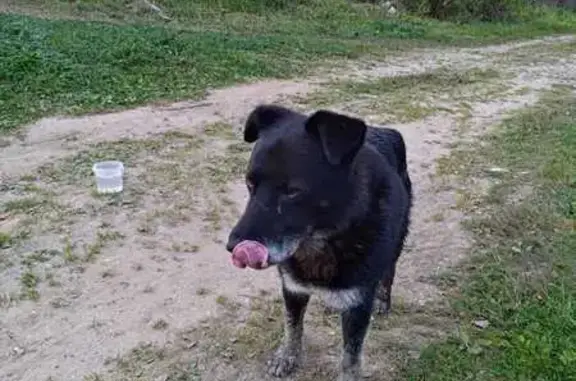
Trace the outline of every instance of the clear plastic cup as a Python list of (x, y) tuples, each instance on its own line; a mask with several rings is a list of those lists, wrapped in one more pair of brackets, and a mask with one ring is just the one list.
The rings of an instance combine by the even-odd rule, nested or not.
[(96, 184), (98, 193), (108, 194), (109, 193), (118, 193), (123, 191), (123, 182), (124, 166), (122, 162), (118, 161), (104, 161), (102, 162), (98, 162), (93, 165), (93, 171), (96, 178)]

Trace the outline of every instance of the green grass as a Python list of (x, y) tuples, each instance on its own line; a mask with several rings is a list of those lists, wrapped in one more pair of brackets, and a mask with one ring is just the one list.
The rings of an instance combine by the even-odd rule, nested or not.
[(19, 214), (34, 215), (47, 209), (54, 209), (58, 206), (51, 200), (41, 198), (31, 197), (27, 197), (25, 198), (17, 199), (5, 202), (0, 205), (0, 211), (4, 212), (8, 212), (14, 214)]
[(262, 77), (284, 77), (303, 72), (311, 60), (332, 57), (355, 57), (357, 52), (354, 47), (344, 42), (315, 39), (304, 39), (287, 36), (244, 36), (213, 32), (185, 32), (158, 27), (136, 26), (118, 26), (102, 23), (89, 23), (77, 21), (49, 21), (22, 16), (0, 15), (0, 76), (4, 79), (0, 84), (0, 129), (8, 129), (42, 116), (63, 112), (72, 114), (137, 105), (159, 99), (175, 99), (201, 96), (208, 87), (220, 86)]
[[(261, 35), (270, 33), (305, 36), (312, 38), (322, 37), (349, 38), (367, 37), (372, 38), (399, 38), (432, 40), (446, 42), (469, 42), (477, 40), (496, 40), (529, 37), (545, 34), (570, 32), (574, 30), (574, 15), (569, 12), (532, 7), (517, 22), (479, 23), (457, 23), (428, 20), (409, 16), (391, 19), (381, 7), (361, 2), (342, 0), (199, 0), (195, 1), (175, 0), (166, 0), (155, 2), (163, 10), (162, 14), (152, 11), (147, 7), (134, 5), (138, 2), (110, 0), (86, 0), (73, 2), (66, 0), (43, 0), (42, 11), (46, 16), (110, 21), (118, 23), (161, 25), (181, 29), (222, 31)], [(38, 5), (33, 1), (12, 1), (21, 5), (16, 8), (25, 11), (35, 10), (34, 14), (39, 13)]]
[[(408, 371), (406, 378), (410, 380), (445, 381), (477, 380), (576, 381), (576, 255), (576, 135), (576, 99), (572, 93), (561, 89), (545, 97), (538, 105), (507, 120), (500, 131), (488, 137), (484, 148), (472, 149), (466, 175), (480, 175), (487, 166), (503, 167), (510, 170), (496, 189), (500, 196), (489, 195), (484, 201), (480, 215), (471, 218), (468, 226), (474, 237), (475, 244), (471, 261), (449, 276), (454, 307), (461, 317), (460, 332), (447, 342), (433, 345), (423, 351), (421, 357)], [(471, 322), (485, 319), (491, 324), (486, 328), (476, 328)], [(531, 191), (521, 197), (514, 191), (530, 185)]]
[(39, 282), (37, 275), (29, 269), (22, 273), (20, 280), (21, 281), (22, 289), (21, 298), (35, 301), (39, 299), (39, 294), (37, 290), (37, 286)]
[(45, 16), (41, 18), (12, 14), (0, 14), (0, 131), (6, 131), (46, 115), (86, 113), (128, 107), (156, 101), (201, 97), (207, 89), (267, 77), (285, 78), (305, 74), (321, 63), (338, 59), (355, 58), (365, 54), (381, 54), (403, 47), (435, 43), (457, 44), (484, 43), (556, 33), (576, 31), (576, 14), (547, 11), (523, 23), (479, 24), (456, 24), (408, 17), (386, 18), (379, 9), (342, 0), (317, 0), (290, 2), (245, 0), (197, 1), (169, 0), (160, 2), (164, 12), (172, 18), (168, 21), (147, 9), (133, 5), (137, 3), (106, 0), (65, 1), (47, 0), (41, 2), (11, 1), (13, 11)]
[(13, 239), (10, 234), (4, 232), (0, 232), (0, 249), (3, 249), (9, 247), (11, 244)]

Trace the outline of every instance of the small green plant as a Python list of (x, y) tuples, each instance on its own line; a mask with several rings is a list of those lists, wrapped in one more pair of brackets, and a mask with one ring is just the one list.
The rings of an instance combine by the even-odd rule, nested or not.
[(100, 254), (102, 250), (108, 243), (122, 239), (125, 236), (119, 232), (107, 230), (103, 230), (98, 232), (94, 242), (85, 246), (85, 254), (84, 261), (89, 262), (94, 261), (96, 257)]
[(10, 234), (2, 232), (0, 232), (0, 249), (4, 249), (9, 247), (12, 243), (12, 238)]
[(76, 262), (78, 258), (74, 253), (73, 250), (73, 246), (70, 237), (66, 237), (65, 242), (64, 250), (63, 251), (63, 255), (65, 262), (70, 263)]
[(29, 269), (28, 269), (21, 274), (20, 280), (22, 287), (22, 298), (34, 301), (38, 300), (40, 295), (39, 294), (37, 288), (39, 281), (37, 275)]

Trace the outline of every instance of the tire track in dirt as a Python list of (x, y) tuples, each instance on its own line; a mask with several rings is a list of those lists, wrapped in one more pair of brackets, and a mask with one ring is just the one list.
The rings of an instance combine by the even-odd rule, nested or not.
[[(0, 201), (15, 200), (22, 196), (21, 177), (48, 163), (68, 158), (89, 146), (126, 139), (149, 142), (164, 134), (178, 131), (188, 135), (160, 141), (161, 147), (146, 145), (134, 158), (143, 168), (133, 167), (133, 172), (142, 172), (168, 151), (167, 162), (180, 160), (188, 167), (193, 148), (198, 151), (194, 162), (208, 160), (211, 151), (224, 150), (217, 136), (207, 145), (193, 137), (206, 131), (205, 126), (227, 122), (237, 131), (250, 109), (261, 102), (281, 102), (305, 109), (312, 107), (294, 100), (322, 88), (326, 80), (345, 77), (364, 80), (386, 76), (418, 74), (443, 67), (453, 70), (493, 67), (506, 74), (507, 92), (493, 95), (493, 100), (471, 102), (464, 130), (459, 115), (439, 111), (425, 119), (403, 124), (391, 124), (404, 134), (407, 144), (410, 170), (415, 186), (415, 208), (409, 242), (399, 264), (395, 289), (398, 310), (409, 312), (387, 322), (375, 322), (377, 328), (368, 347), (367, 370), (374, 380), (394, 373), (394, 344), (410, 352), (416, 351), (419, 345), (443, 335), (432, 317), (434, 303), (441, 303), (441, 292), (430, 279), (462, 259), (468, 243), (466, 235), (459, 227), (462, 215), (457, 208), (459, 192), (434, 180), (435, 160), (448, 153), (458, 138), (469, 138), (481, 133), (502, 119), (508, 112), (533, 104), (538, 98), (538, 92), (558, 83), (574, 84), (575, 62), (573, 53), (552, 49), (559, 44), (572, 44), (572, 36), (548, 39), (473, 49), (420, 50), (377, 63), (351, 65), (348, 71), (323, 74), (306, 81), (268, 81), (215, 91), (203, 101), (144, 107), (128, 111), (75, 118), (46, 118), (28, 127), (20, 135), (8, 137), (8, 144), (0, 149), (0, 178), (6, 187), (0, 194)], [(198, 228), (203, 222), (196, 218), (181, 219), (174, 223), (160, 222), (152, 233), (144, 234), (137, 220), (146, 209), (167, 207), (180, 198), (180, 194), (140, 195), (142, 203), (75, 215), (67, 220), (70, 227), (35, 237), (18, 252), (62, 244), (56, 239), (69, 231), (75, 240), (92, 237), (103, 221), (125, 236), (121, 243), (104, 246), (96, 262), (81, 266), (53, 265), (49, 270), (59, 275), (61, 286), (42, 288), (39, 302), (23, 301), (6, 306), (0, 319), (0, 380), (43, 380), (50, 375), (55, 380), (82, 380), (85, 375), (103, 370), (111, 357), (127, 353), (141, 342), (152, 342), (177, 357), (201, 347), (205, 353), (212, 353), (204, 344), (219, 344), (213, 329), (229, 332), (215, 322), (233, 309), (234, 315), (228, 323), (245, 322), (251, 298), (263, 291), (276, 296), (275, 272), (239, 272), (230, 266), (221, 244), (233, 217), (221, 222), (215, 238)], [(333, 340), (336, 327), (332, 320), (322, 323), (318, 314), (314, 314), (312, 325), (316, 327), (309, 337), (310, 353), (305, 369), (294, 380), (329, 380), (339, 354)], [(238, 368), (239, 363), (218, 352), (215, 359), (204, 358), (201, 366), (205, 381), (262, 379), (258, 362), (252, 360)], [(57, 183), (42, 184), (59, 195), (57, 199), (76, 210), (95, 208), (89, 186)], [(153, 370), (141, 364), (147, 358), (140, 352), (135, 364), (149, 372), (140, 378), (122, 368), (124, 379), (164, 380), (168, 355), (152, 357)], [(246, 199), (243, 187), (237, 180), (229, 184), (228, 198), (241, 208)], [(0, 283), (10, 285), (23, 274), (14, 267), (0, 268)], [(9, 215), (0, 222), (0, 231), (12, 231), (22, 217)], [(365, 115), (362, 111), (361, 116), (374, 123), (386, 122), (379, 113)], [(188, 332), (187, 351), (172, 351), (182, 340)], [(552, 62), (544, 58), (532, 65), (536, 57), (551, 56), (555, 54), (566, 59)], [(354, 112), (354, 107), (337, 105), (332, 108)], [(530, 49), (530, 58), (517, 58)], [(197, 327), (209, 330), (198, 337)], [(181, 248), (189, 241), (194, 248)], [(186, 201), (197, 199), (187, 194)], [(269, 345), (258, 341), (254, 346)]]

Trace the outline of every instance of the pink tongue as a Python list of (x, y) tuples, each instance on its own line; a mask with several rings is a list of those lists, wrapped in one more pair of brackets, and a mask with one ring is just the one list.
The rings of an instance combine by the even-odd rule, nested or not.
[(268, 251), (266, 247), (260, 243), (255, 241), (245, 240), (236, 245), (237, 246), (233, 249), (232, 258), (232, 262), (236, 267), (241, 268), (249, 267), (253, 269), (263, 269), (268, 267)]

